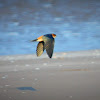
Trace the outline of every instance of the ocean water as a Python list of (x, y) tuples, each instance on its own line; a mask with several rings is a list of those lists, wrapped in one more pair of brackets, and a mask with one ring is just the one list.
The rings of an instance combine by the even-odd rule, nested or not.
[(55, 45), (54, 52), (61, 52), (74, 51), (87, 50), (100, 49), (100, 1), (98, 0), (0, 0), (0, 55), (5, 55), (26, 54), (32, 54), (36, 52), (36, 50), (37, 42), (32, 43), (29, 41), (35, 39), (41, 35), (53, 33), (57, 35), (57, 36), (55, 40)]

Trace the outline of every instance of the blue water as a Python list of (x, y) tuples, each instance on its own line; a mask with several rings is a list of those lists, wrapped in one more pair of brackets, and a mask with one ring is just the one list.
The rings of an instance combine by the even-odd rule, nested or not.
[(16, 89), (23, 90), (28, 90), (35, 91), (37, 90), (31, 87), (19, 87)]
[(0, 55), (5, 55), (26, 54), (31, 54), (36, 52), (37, 41), (36, 43), (31, 43), (30, 40), (35, 39), (40, 36), (45, 34), (54, 33), (58, 36), (56, 37), (55, 42), (55, 46), (54, 50), (55, 52), (59, 52), (87, 50), (100, 49), (100, 1), (98, 0), (46, 0), (4, 0), (0, 1)]

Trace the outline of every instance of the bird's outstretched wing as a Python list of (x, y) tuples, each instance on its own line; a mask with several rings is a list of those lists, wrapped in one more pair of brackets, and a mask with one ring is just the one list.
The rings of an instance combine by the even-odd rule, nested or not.
[(54, 46), (54, 39), (47, 39), (49, 40), (45, 42), (45, 48), (47, 53), (50, 58), (52, 58)]
[(38, 43), (36, 52), (37, 56), (41, 56), (44, 50), (44, 42), (42, 41)]

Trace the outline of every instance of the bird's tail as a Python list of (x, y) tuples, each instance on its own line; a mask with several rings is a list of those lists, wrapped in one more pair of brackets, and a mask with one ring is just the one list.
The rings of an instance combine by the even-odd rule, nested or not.
[(36, 40), (31, 40), (31, 42), (37, 41), (39, 39), (34, 39)]

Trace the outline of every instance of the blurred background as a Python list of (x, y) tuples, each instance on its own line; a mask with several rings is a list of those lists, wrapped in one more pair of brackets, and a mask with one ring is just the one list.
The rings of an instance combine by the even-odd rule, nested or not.
[(5, 55), (26, 54), (32, 54), (36, 52), (36, 50), (37, 42), (32, 43), (29, 41), (35, 39), (38, 37), (45, 34), (53, 33), (57, 35), (57, 36), (55, 40), (55, 46), (54, 51), (57, 52), (77, 51), (84, 50), (89, 50), (100, 49), (100, 0), (0, 0), (0, 55)]

